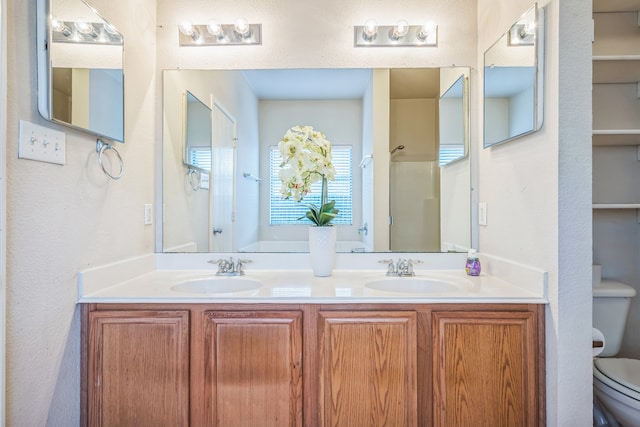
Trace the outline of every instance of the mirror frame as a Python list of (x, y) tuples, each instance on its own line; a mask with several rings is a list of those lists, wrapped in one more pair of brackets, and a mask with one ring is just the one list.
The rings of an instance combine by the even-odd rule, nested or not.
[[(501, 34), (500, 38), (496, 41), (484, 52), (483, 59), (483, 147), (484, 149), (494, 146), (503, 144), (536, 132), (543, 126), (544, 118), (544, 91), (545, 69), (545, 11), (543, 7), (539, 7), (536, 2), (525, 12), (518, 19), (508, 30)], [(491, 64), (487, 64), (487, 55), (491, 49), (498, 45), (503, 40), (508, 40), (515, 26), (533, 10), (535, 14), (536, 27), (533, 41), (534, 45), (534, 105), (533, 112), (534, 116), (532, 129), (504, 139), (493, 142), (488, 142), (486, 138), (487, 121), (486, 106), (488, 97), (486, 88), (487, 84), (486, 70)]]
[[(37, 0), (36, 9), (36, 26), (37, 76), (37, 90), (38, 110), (41, 116), (48, 121), (74, 129), (88, 133), (102, 139), (124, 143), (125, 125), (125, 79), (124, 66), (125, 62), (124, 53), (124, 35), (119, 33), (122, 40), (121, 51), (122, 61), (122, 137), (104, 134), (97, 131), (57, 119), (53, 117), (53, 69), (51, 55), (51, 49), (53, 37), (50, 21), (53, 0)], [(96, 9), (84, 0), (78, 0), (103, 21), (109, 23)]]

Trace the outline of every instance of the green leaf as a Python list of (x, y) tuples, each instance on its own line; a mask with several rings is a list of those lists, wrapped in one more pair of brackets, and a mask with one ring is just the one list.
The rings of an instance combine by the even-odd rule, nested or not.
[(330, 202), (326, 203), (319, 207), (313, 204), (309, 204), (306, 206), (310, 209), (304, 214), (306, 215), (297, 219), (299, 220), (304, 219), (308, 219), (312, 222), (318, 226), (324, 226), (329, 225), (332, 220), (336, 217), (339, 211), (335, 207), (335, 200)]

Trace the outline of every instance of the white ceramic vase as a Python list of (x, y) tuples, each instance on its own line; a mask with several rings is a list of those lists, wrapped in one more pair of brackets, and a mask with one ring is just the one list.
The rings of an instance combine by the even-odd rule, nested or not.
[(309, 226), (309, 249), (312, 267), (314, 275), (320, 277), (324, 277), (331, 276), (335, 263), (337, 232), (337, 227), (333, 226)]

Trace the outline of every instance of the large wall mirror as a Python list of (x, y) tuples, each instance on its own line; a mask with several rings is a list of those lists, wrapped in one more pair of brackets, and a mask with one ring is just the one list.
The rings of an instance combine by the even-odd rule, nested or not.
[[(439, 166), (439, 124), (442, 119), (458, 132), (468, 127), (468, 67), (379, 69), (165, 70), (163, 76), (163, 193), (162, 248), (164, 252), (307, 252), (307, 222), (283, 223), (274, 206), (280, 200), (277, 146), (287, 129), (297, 125), (308, 125), (324, 133), (332, 144), (334, 163), (341, 163), (347, 177), (340, 194), (351, 199), (351, 211), (342, 211), (338, 225), (338, 252), (422, 252), (463, 251), (471, 247), (470, 192), (470, 160), (466, 154), (445, 166)], [(189, 169), (183, 137), (193, 126), (211, 127), (211, 173), (209, 189), (194, 189), (189, 180)], [(200, 115), (182, 114), (184, 96), (205, 113)], [(440, 108), (441, 98), (451, 101), (452, 106)]]
[(38, 0), (37, 6), (38, 50), (38, 104), (40, 113), (45, 119), (81, 130), (114, 141), (124, 142), (124, 84), (123, 61), (123, 36), (91, 6), (83, 0)]
[(534, 5), (495, 42), (484, 54), (484, 148), (512, 140), (539, 130), (543, 124), (544, 54), (544, 9)]

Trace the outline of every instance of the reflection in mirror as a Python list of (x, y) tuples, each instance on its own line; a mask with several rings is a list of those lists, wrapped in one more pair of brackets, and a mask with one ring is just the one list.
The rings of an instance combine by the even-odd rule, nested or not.
[(211, 109), (203, 102), (187, 91), (184, 96), (184, 163), (185, 165), (198, 171), (211, 172), (212, 150), (212, 136)]
[(461, 75), (446, 91), (440, 98), (439, 103), (439, 164), (441, 167), (447, 165), (465, 157), (468, 155), (469, 136), (469, 125), (466, 119), (468, 107), (466, 92), (468, 92), (468, 79)]
[[(424, 80), (401, 78), (399, 84), (392, 84), (396, 69), (249, 70), (164, 70), (163, 76), (163, 199), (162, 243), (164, 252), (308, 252), (308, 221), (295, 221), (290, 224), (275, 223), (271, 212), (271, 200), (280, 200), (280, 181), (278, 177), (277, 145), (288, 128), (298, 125), (308, 125), (324, 133), (332, 143), (334, 160), (345, 158), (345, 169), (350, 176), (351, 220), (338, 225), (338, 252), (391, 251), (389, 219), (391, 190), (389, 180), (391, 164), (420, 162), (434, 166), (436, 181), (423, 183), (424, 173), (404, 174), (410, 184), (406, 188), (427, 187), (441, 193), (430, 215), (425, 214), (427, 202), (417, 193), (403, 192), (409, 196), (402, 209), (413, 212), (413, 217), (399, 222), (419, 238), (417, 219), (437, 230), (435, 244), (418, 251), (466, 250), (470, 245), (470, 178), (468, 157), (441, 170), (438, 166), (437, 113), (440, 95), (462, 75), (468, 76), (468, 67), (426, 70), (415, 75), (431, 75), (429, 88), (422, 87)], [(212, 99), (213, 107), (220, 105), (227, 116), (234, 118), (235, 134), (232, 154), (212, 150), (212, 166), (209, 191), (192, 191), (188, 181), (183, 137), (182, 98), (187, 91), (195, 98), (202, 100)], [(216, 184), (216, 165), (229, 165), (232, 178), (221, 178), (234, 184), (223, 188)], [(214, 211), (221, 206), (228, 208), (232, 225), (219, 226)], [(421, 103), (429, 106), (430, 115), (427, 119), (414, 106)], [(212, 127), (214, 148), (218, 128), (225, 126), (214, 117)], [(220, 250), (216, 241), (227, 238), (231, 249)], [(392, 144), (403, 144), (406, 148), (390, 156)], [(426, 122), (430, 138), (421, 137)], [(393, 124), (396, 116), (403, 116), (399, 124)], [(464, 212), (452, 212), (463, 207)], [(379, 119), (387, 115), (387, 122)]]
[(54, 122), (87, 131), (95, 135), (119, 142), (124, 142), (124, 86), (123, 63), (123, 37), (114, 27), (101, 17), (97, 11), (83, 0), (38, 0), (38, 38), (46, 42), (38, 49), (38, 87), (39, 111), (43, 117)]
[(543, 121), (544, 46), (544, 9), (534, 5), (484, 53), (484, 148), (502, 143), (539, 130)]

